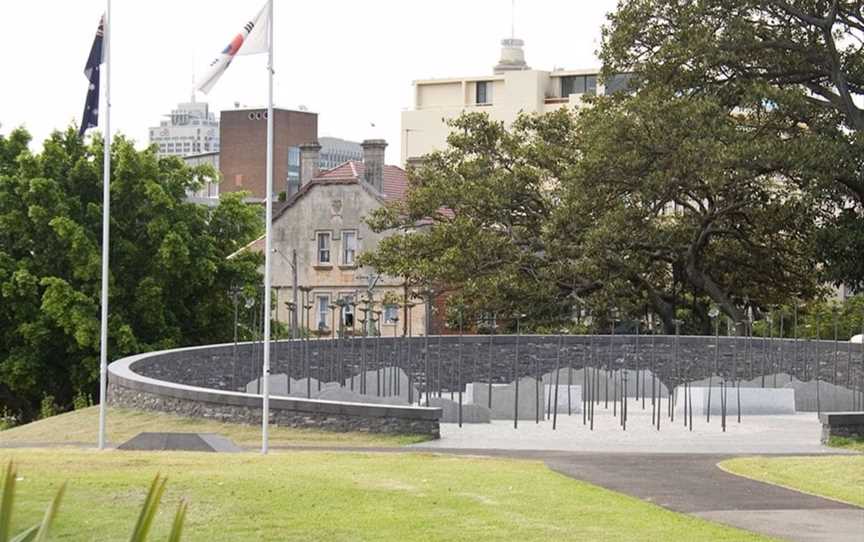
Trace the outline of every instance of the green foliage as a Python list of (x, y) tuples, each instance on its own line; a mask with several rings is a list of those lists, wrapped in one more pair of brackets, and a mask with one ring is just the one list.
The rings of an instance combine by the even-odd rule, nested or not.
[(558, 179), (563, 179), (576, 154), (574, 118), (563, 110), (542, 117), (521, 117), (510, 130), (482, 114), (468, 114), (453, 121), (448, 149), (427, 156), (423, 166), (411, 174), (411, 189), (406, 202), (378, 210), (367, 221), (377, 231), (393, 230), (406, 232), (385, 238), (374, 253), (366, 253), (361, 258), (364, 265), (371, 265), (390, 275), (403, 277), (410, 287), (446, 288), (461, 294), (465, 321), (475, 320), (488, 311), (509, 316), (521, 311), (527, 313), (526, 324), (558, 321), (570, 314), (571, 296), (598, 289), (598, 282), (586, 279), (567, 263), (568, 254), (559, 248), (549, 225), (559, 194)]
[(846, 449), (864, 453), (864, 437), (845, 437), (831, 436), (827, 445), (831, 447)]
[(864, 108), (864, 44), (850, 35), (864, 23), (856, 4), (813, 1), (711, 0), (685, 3), (675, 0), (622, 0), (603, 32), (604, 77), (625, 73), (632, 77), (630, 92), (592, 98), (575, 116), (563, 111), (535, 117), (521, 117), (510, 129), (477, 113), (452, 121), (448, 149), (428, 156), (412, 180), (407, 203), (380, 211), (369, 221), (374, 229), (404, 232), (386, 239), (364, 262), (420, 286), (452, 289), (469, 301), (466, 312), (525, 313), (528, 329), (558, 327), (585, 310), (594, 329), (607, 329), (612, 322), (658, 315), (668, 333), (683, 316), (685, 332), (708, 332), (712, 326), (708, 311), (713, 304), (734, 321), (744, 321), (748, 308), (763, 314), (773, 305), (824, 297), (824, 281), (864, 285), (864, 206)]
[(800, 304), (797, 308), (792, 303), (771, 307), (766, 311), (754, 316), (753, 335), (763, 337), (781, 337), (781, 316), (782, 318), (782, 337), (791, 338), (796, 335), (796, 321), (797, 323), (797, 337), (802, 338), (832, 340), (836, 337), (839, 341), (847, 341), (855, 335), (864, 334), (864, 295), (858, 295), (842, 301), (819, 299)]
[(56, 404), (54, 396), (45, 394), (42, 398), (40, 402), (40, 406), (39, 417), (41, 419), (49, 418), (56, 415), (60, 413), (60, 410)]
[(753, 132), (747, 116), (736, 115), (713, 99), (679, 98), (667, 92), (647, 91), (639, 95), (598, 98), (577, 115), (565, 110), (539, 116), (522, 116), (509, 130), (480, 114), (468, 114), (454, 121), (448, 149), (428, 156), (422, 168), (414, 172), (406, 202), (378, 210), (368, 221), (374, 229), (403, 231), (383, 240), (375, 252), (365, 254), (362, 261), (392, 275), (405, 277), (411, 285), (445, 285), (457, 294), (449, 303), (459, 305), (467, 322), (495, 311), (513, 331), (515, 314), (524, 313), (523, 330), (532, 331), (586, 326), (578, 315), (589, 312), (592, 329), (609, 329), (613, 316), (621, 323), (649, 312), (659, 315), (667, 332), (673, 331), (676, 314), (685, 316), (689, 324), (683, 331), (704, 331), (710, 327), (709, 306), (716, 303), (728, 315), (741, 321), (745, 303), (763, 306), (784, 301), (794, 294), (806, 299), (818, 293), (810, 242), (820, 207), (770, 167), (778, 132)]
[(864, 236), (864, 65), (864, 45), (859, 38), (864, 21), (859, 2), (833, 2), (826, 0), (711, 0), (683, 3), (676, 0), (623, 0), (604, 29), (601, 53), (605, 73), (632, 73), (637, 94), (650, 89), (670, 89), (678, 96), (712, 100), (736, 111), (759, 111), (752, 129), (784, 130), (783, 138), (774, 140), (773, 151), (764, 162), (814, 197), (827, 213), (819, 223), (823, 230), (814, 248), (825, 264), (822, 268), (826, 280), (860, 289), (864, 286), (864, 260), (860, 257)]
[(2, 501), (0, 501), (0, 542), (43, 542), (47, 540), (50, 528), (55, 518), (66, 487), (65, 483), (61, 485), (54, 498), (44, 514), (42, 521), (12, 537), (11, 526), (12, 513), (14, 507), (15, 487), (17, 480), (17, 470), (11, 461), (7, 466), (2, 487)]
[(79, 391), (73, 398), (73, 410), (79, 410), (93, 406), (93, 402), (91, 396), (83, 391)]
[(18, 425), (18, 420), (16, 416), (6, 407), (2, 407), (0, 410), (0, 431), (10, 429)]
[[(51, 394), (62, 409), (70, 408), (75, 394), (95, 395), (98, 380), (100, 317), (102, 190), (102, 141), (98, 136), (83, 142), (72, 129), (55, 133), (43, 143), (42, 153), (32, 154), (26, 146), (30, 136), (21, 128), (0, 139), (0, 403), (27, 420), (37, 416), (42, 395)], [(257, 282), (260, 255), (246, 254), (226, 259), (259, 235), (263, 226), (258, 211), (242, 202), (243, 194), (225, 195), (215, 209), (186, 203), (185, 196), (212, 167), (189, 168), (176, 158), (158, 159), (152, 149), (136, 151), (131, 141), (119, 136), (112, 145), (109, 359), (149, 350), (230, 340), (233, 312), (229, 288)]]
[[(163, 494), (167, 483), (167, 478), (161, 477), (157, 474), (152, 482), (144, 503), (140, 511), (137, 521), (129, 542), (145, 542), (149, 535)], [(185, 501), (181, 501), (172, 524), (172, 528), (169, 537), (169, 542), (180, 541), (187, 508)]]

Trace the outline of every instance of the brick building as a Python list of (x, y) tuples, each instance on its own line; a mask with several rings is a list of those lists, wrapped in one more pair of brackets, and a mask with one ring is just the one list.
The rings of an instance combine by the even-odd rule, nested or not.
[[(220, 170), (222, 179), (220, 193), (247, 191), (251, 193), (250, 201), (263, 201), (266, 194), (266, 148), (267, 126), (266, 109), (240, 109), (221, 112), (220, 124)], [(316, 113), (278, 109), (274, 109), (274, 165), (273, 190), (275, 194), (288, 190), (288, 183), (294, 169), (300, 170), (298, 149), (300, 145), (317, 140), (318, 130), (318, 119)]]

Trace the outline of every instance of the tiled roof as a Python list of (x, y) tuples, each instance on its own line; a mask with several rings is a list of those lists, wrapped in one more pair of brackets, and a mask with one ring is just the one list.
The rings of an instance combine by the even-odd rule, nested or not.
[[(385, 165), (383, 175), (383, 191), (386, 199), (391, 200), (400, 200), (404, 198), (408, 185), (407, 173), (403, 169), (396, 166), (389, 165)], [(363, 179), (365, 172), (365, 163), (357, 161), (348, 161), (335, 168), (321, 172), (312, 182), (320, 181), (347, 180), (359, 181)]]
[[(295, 194), (285, 202), (278, 206), (274, 205), (273, 219), (275, 220), (313, 188), (318, 185), (355, 184), (364, 183), (363, 178), (365, 171), (365, 163), (357, 161), (348, 161), (334, 168), (323, 171), (316, 177), (306, 184)], [(383, 201), (395, 201), (404, 199), (408, 186), (408, 180), (407, 173), (400, 167), (385, 164), (383, 175)]]

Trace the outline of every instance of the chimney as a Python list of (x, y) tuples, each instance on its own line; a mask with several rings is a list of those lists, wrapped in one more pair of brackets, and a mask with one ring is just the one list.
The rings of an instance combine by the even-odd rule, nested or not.
[(311, 143), (300, 145), (300, 186), (301, 188), (307, 184), (319, 174), (320, 155), (321, 145), (316, 141)]
[(407, 158), (406, 163), (406, 171), (419, 170), (424, 165), (425, 161), (425, 157), (421, 156), (415, 156)]
[(371, 186), (380, 193), (383, 193), (383, 179), (385, 155), (385, 151), (387, 144), (385, 140), (377, 139), (372, 140), (366, 140), (362, 142), (363, 156), (363, 160), (365, 168), (364, 180)]

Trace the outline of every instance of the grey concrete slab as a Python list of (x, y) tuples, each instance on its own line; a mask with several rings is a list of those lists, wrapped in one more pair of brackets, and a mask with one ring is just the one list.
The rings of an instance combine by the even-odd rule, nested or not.
[[(490, 423), (490, 411), (487, 407), (470, 403), (463, 403), (461, 416), (463, 424), (474, 423)], [(448, 423), (458, 423), (459, 419), (459, 403), (446, 398), (431, 397), (429, 402), (431, 407), (435, 407), (442, 408), (442, 414), (441, 421)]]
[(779, 416), (743, 416), (740, 424), (735, 417), (728, 417), (726, 433), (722, 431), (720, 417), (713, 416), (708, 424), (705, 417), (694, 416), (693, 431), (683, 425), (683, 416), (676, 416), (674, 423), (666, 415), (668, 401), (662, 400), (660, 409), (663, 415), (659, 432), (652, 424), (650, 400), (646, 401), (646, 409), (642, 410), (642, 402), (631, 399), (628, 403), (628, 421), (626, 431), (621, 428), (619, 418), (613, 416), (612, 404), (605, 410), (602, 400), (595, 408), (594, 430), (583, 424), (583, 414), (574, 413), (571, 417), (559, 412), (557, 430), (553, 431), (551, 421), (542, 420), (537, 425), (532, 417), (514, 429), (511, 421), (493, 419), (491, 423), (458, 427), (453, 424), (441, 423), (441, 440), (415, 445), (423, 448), (527, 450), (667, 454), (685, 453), (692, 454), (756, 454), (799, 453), (814, 454), (839, 453), (836, 449), (825, 447), (820, 442), (822, 427), (815, 413), (803, 413)]
[[(529, 377), (524, 377), (519, 380), (518, 399), (518, 416), (520, 420), (526, 420), (535, 421), (538, 415), (543, 419), (546, 406), (544, 392), (544, 385), (536, 379)], [(508, 384), (492, 384), (492, 400), (491, 415), (493, 420), (513, 420), (516, 409), (516, 387), (514, 383)], [(471, 389), (469, 395), (472, 401), (476, 404), (489, 406), (489, 388), (488, 383), (475, 383), (467, 384)]]
[(191, 433), (144, 432), (137, 435), (121, 445), (116, 449), (128, 451), (179, 451), (202, 452), (235, 453), (244, 451), (226, 437), (217, 434)]
[[(737, 389), (733, 386), (725, 389), (725, 397), (727, 416), (737, 416), (739, 401), (742, 415), (746, 416), (761, 415), (792, 415), (796, 413), (795, 404), (795, 390), (787, 388), (763, 388), (749, 387)], [(675, 402), (676, 415), (683, 415), (685, 411), (685, 398), (687, 403), (686, 410), (692, 407), (694, 415), (706, 416), (709, 408), (709, 396), (711, 414), (715, 416), (721, 416), (723, 401), (719, 382), (715, 382), (713, 388), (691, 386), (686, 393), (683, 386), (676, 389), (674, 396)]]

